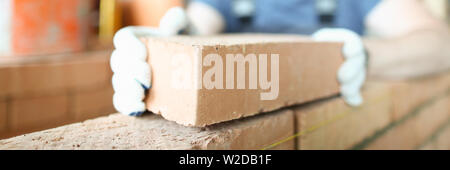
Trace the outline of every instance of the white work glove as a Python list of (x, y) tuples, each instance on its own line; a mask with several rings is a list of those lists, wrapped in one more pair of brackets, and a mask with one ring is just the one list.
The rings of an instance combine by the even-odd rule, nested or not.
[(166, 36), (175, 35), (187, 26), (187, 20), (186, 15), (183, 9), (179, 7), (176, 7), (169, 10), (161, 20), (159, 28), (155, 28), (131, 26), (120, 29), (115, 35), (113, 41), (115, 49), (111, 55), (110, 63), (113, 73), (112, 80), (113, 90), (114, 88), (113, 104), (117, 111), (123, 114), (134, 116), (138, 116), (146, 111), (146, 107), (143, 101), (145, 94), (145, 90), (151, 89), (151, 69), (147, 62), (147, 49), (145, 44), (139, 40), (139, 37), (150, 36)]
[(319, 30), (312, 35), (313, 39), (317, 41), (336, 42), (343, 42), (344, 44), (342, 51), (345, 58), (344, 62), (339, 69), (337, 74), (337, 78), (341, 85), (340, 90), (341, 95), (348, 105), (353, 106), (358, 106), (363, 103), (363, 99), (360, 92), (362, 86), (364, 82), (366, 77), (367, 62), (367, 55), (364, 47), (363, 42), (359, 35), (351, 31), (346, 29), (336, 28), (325, 28)]

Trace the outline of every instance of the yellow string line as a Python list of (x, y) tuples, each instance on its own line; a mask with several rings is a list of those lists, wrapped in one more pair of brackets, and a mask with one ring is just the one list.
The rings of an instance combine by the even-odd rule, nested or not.
[[(353, 110), (351, 110), (338, 114), (330, 119), (323, 121), (311, 127), (299, 132), (280, 141), (265, 147), (260, 150), (266, 150), (272, 148), (281, 144), (287, 141), (291, 140), (295, 138), (309, 133), (317, 129), (325, 126), (338, 120), (343, 118), (353, 112), (355, 112), (360, 110), (364, 107), (360, 107)], [(376, 104), (382, 101), (382, 99), (386, 98), (388, 95), (389, 94), (381, 96), (378, 98), (377, 98), (373, 104)]]
[(340, 114), (339, 114), (331, 119), (323, 121), (317, 124), (298, 133), (284, 139), (280, 141), (270, 145), (262, 149), (263, 150), (269, 149), (279, 145), (287, 141), (291, 140), (295, 138), (309, 133), (317, 129), (327, 125), (331, 123), (344, 117), (350, 113), (351, 112), (345, 112)]

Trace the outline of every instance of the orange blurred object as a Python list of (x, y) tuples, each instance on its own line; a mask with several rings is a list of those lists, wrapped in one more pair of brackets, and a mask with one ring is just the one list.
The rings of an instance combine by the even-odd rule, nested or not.
[(119, 0), (100, 0), (99, 9), (100, 7), (99, 16), (99, 40), (103, 43), (111, 43), (112, 40), (115, 32), (122, 26), (121, 18), (122, 12), (121, 6)]
[(172, 7), (179, 6), (183, 6), (185, 0), (121, 0), (123, 7), (123, 13), (124, 21), (123, 19), (125, 25), (131, 25), (150, 26), (155, 27), (159, 26), (159, 21), (166, 12), (166, 11)]
[(93, 0), (12, 0), (11, 31), (12, 35), (11, 39), (12, 43), (11, 50), (13, 55), (29, 55), (79, 51), (86, 48), (90, 25), (89, 14)]

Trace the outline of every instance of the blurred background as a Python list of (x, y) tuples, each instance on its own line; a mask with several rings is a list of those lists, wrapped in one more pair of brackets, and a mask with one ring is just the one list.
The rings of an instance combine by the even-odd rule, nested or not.
[[(113, 48), (112, 43), (112, 38), (115, 32), (122, 27), (129, 25), (137, 25), (157, 27), (160, 19), (169, 8), (176, 6), (186, 6), (190, 1), (180, 0), (0, 0), (0, 138), (5, 138), (22, 134), (54, 127), (69, 123), (76, 122), (116, 112), (112, 105), (111, 71), (109, 67), (109, 57)], [(422, 0), (424, 5), (437, 17), (450, 23), (450, 0)]]

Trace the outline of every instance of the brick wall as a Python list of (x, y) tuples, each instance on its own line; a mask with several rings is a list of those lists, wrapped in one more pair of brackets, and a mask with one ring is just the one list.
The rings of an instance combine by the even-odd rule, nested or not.
[(110, 81), (112, 74), (109, 65), (109, 61), (110, 51), (99, 51), (79, 54), (74, 54), (34, 57), (29, 59), (17, 58), (3, 58), (0, 67), (0, 138), (4, 138), (40, 130), (51, 128), (108, 114), (115, 111), (112, 105), (112, 96), (113, 92)]
[(388, 125), (391, 121), (391, 111), (392, 103), (390, 94), (391, 86), (384, 83), (376, 83), (372, 82), (367, 84), (363, 92), (364, 100), (364, 104), (356, 108), (353, 108), (346, 105), (342, 98), (335, 98), (312, 104), (309, 106), (296, 108), (297, 128), (299, 135), (297, 143), (299, 149), (348, 149), (355, 145), (363, 139), (373, 134), (377, 130)]
[[(142, 117), (137, 118), (115, 114), (86, 121), (4, 140), (0, 140), (0, 149), (446, 149), (450, 148), (450, 84), (449, 73), (440, 75), (408, 81), (398, 82), (375, 82), (371, 81), (366, 84), (363, 91), (365, 102), (362, 106), (354, 108), (346, 105), (341, 98), (335, 97), (324, 99), (310, 103), (282, 109), (277, 111), (212, 125), (204, 128), (182, 126), (171, 121), (164, 120), (160, 115), (146, 114)], [(92, 97), (85, 97), (93, 100), (97, 94), (91, 92)], [(62, 97), (57, 95), (53, 97), (58, 99), (62, 101)], [(406, 98), (405, 94), (410, 94), (410, 99)]]

